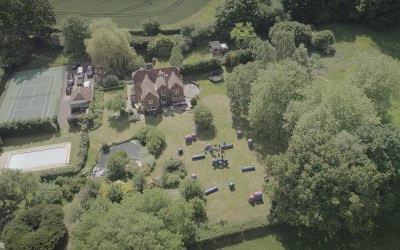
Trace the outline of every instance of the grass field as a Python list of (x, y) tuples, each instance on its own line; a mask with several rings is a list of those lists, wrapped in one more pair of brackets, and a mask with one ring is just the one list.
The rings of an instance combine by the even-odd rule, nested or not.
[(135, 0), (84, 0), (86, 1), (76, 0), (63, 1), (57, 0), (50, 0), (59, 22), (67, 15), (76, 14), (88, 18), (111, 17), (120, 27), (135, 28), (139, 28), (144, 20), (151, 19), (157, 19), (163, 25), (170, 25), (170, 27), (178, 27), (187, 22), (211, 23), (214, 16), (216, 7), (220, 5), (222, 0)]
[[(106, 141), (110, 143), (124, 140), (132, 136), (138, 129), (146, 124), (157, 126), (166, 136), (167, 147), (158, 161), (155, 169), (150, 178), (159, 178), (162, 172), (162, 164), (170, 158), (178, 158), (177, 151), (178, 147), (183, 147), (184, 151), (182, 158), (188, 170), (188, 179), (191, 173), (197, 173), (200, 183), (206, 188), (215, 185), (219, 187), (219, 191), (207, 197), (207, 213), (210, 221), (215, 222), (220, 220), (239, 221), (245, 220), (255, 217), (264, 216), (268, 213), (269, 207), (268, 197), (264, 197), (264, 204), (253, 207), (247, 203), (248, 195), (262, 189), (263, 177), (263, 167), (256, 159), (255, 153), (249, 150), (245, 139), (237, 140), (235, 131), (232, 127), (232, 121), (226, 89), (224, 83), (214, 84), (206, 80), (206, 76), (200, 76), (196, 79), (200, 84), (202, 88), (199, 100), (212, 110), (216, 127), (215, 133), (209, 132), (199, 133), (199, 140), (191, 145), (186, 147), (183, 136), (194, 131), (193, 113), (174, 113), (168, 116), (153, 118), (151, 117), (136, 123), (130, 123), (123, 117), (115, 124), (108, 119), (109, 111), (105, 111), (103, 126), (97, 130), (90, 133), (91, 143), (88, 162), (94, 162), (101, 144)], [(207, 155), (207, 159), (194, 162), (191, 159), (192, 154), (204, 153), (204, 146), (208, 143), (221, 144), (225, 141), (227, 143), (233, 143), (235, 148), (229, 151), (225, 155), (230, 161), (229, 168), (220, 169), (211, 167), (211, 156)], [(246, 165), (256, 165), (256, 172), (241, 173), (240, 167)], [(236, 191), (230, 193), (228, 185), (231, 179), (236, 183)], [(105, 101), (118, 93), (119, 91), (105, 92)], [(179, 190), (171, 190), (172, 194), (178, 194)]]

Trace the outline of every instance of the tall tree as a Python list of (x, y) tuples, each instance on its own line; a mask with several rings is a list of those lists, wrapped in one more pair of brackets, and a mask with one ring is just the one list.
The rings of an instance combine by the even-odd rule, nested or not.
[(363, 89), (365, 93), (373, 102), (380, 117), (387, 120), (387, 113), (391, 106), (391, 98), (397, 95), (400, 90), (400, 70), (399, 72), (400, 63), (396, 60), (386, 55), (374, 53), (364, 53), (355, 58), (350, 67), (350, 70), (347, 75), (347, 81), (350, 83)]
[(26, 58), (32, 49), (32, 38), (44, 38), (49, 36), (53, 31), (53, 27), (56, 21), (52, 6), (51, 5), (48, 0), (39, 0), (35, 1), (27, 0), (1, 0), (0, 17), (0, 58), (2, 58), (5, 65), (6, 66), (18, 65), (26, 61)]
[(175, 45), (172, 49), (171, 54), (170, 58), (169, 56), (169, 61), (172, 66), (181, 67), (183, 64), (184, 57), (183, 56), (182, 51), (180, 47)]
[(270, 64), (267, 69), (259, 74), (257, 79), (251, 89), (251, 98), (249, 112), (250, 127), (262, 137), (267, 138), (275, 142), (285, 144), (288, 139), (288, 135), (283, 128), (284, 121), (283, 116), (290, 101), (302, 99), (303, 96), (301, 90), (311, 82), (307, 72), (306, 68), (290, 60), (286, 60), (279, 63)]
[(303, 45), (305, 44), (300, 44), (298, 48), (295, 51), (292, 57), (292, 59), (298, 63), (303, 66), (309, 66), (308, 63), (308, 53), (307, 48)]
[(108, 73), (113, 73), (119, 76), (123, 75), (138, 68), (140, 63), (143, 63), (137, 55), (132, 47), (130, 46), (131, 36), (127, 30), (120, 29), (108, 19), (101, 19), (99, 20), (94, 20), (90, 26), (91, 38), (85, 40), (86, 50), (94, 64), (100, 64), (106, 69)]
[(320, 131), (325, 133), (336, 134), (343, 130), (352, 133), (361, 126), (369, 124), (379, 124), (379, 119), (376, 114), (374, 106), (360, 88), (348, 84), (327, 82), (314, 83), (306, 89), (304, 99), (299, 101), (294, 101), (290, 103), (284, 116), (286, 121), (285, 126), (289, 133), (293, 131), (293, 135), (303, 135), (311, 132)]
[(236, 46), (243, 49), (248, 48), (253, 40), (257, 38), (257, 36), (251, 24), (252, 23), (236, 23), (234, 28), (231, 30), (230, 34), (230, 38), (235, 41)]
[(294, 21), (286, 21), (282, 22), (279, 22), (274, 25), (269, 31), (269, 37), (273, 37), (275, 32), (280, 31), (291, 31), (294, 33), (295, 37), (295, 45), (298, 46), (301, 44), (303, 44), (307, 46), (311, 44), (312, 31), (311, 27), (308, 25), (304, 24)]
[(202, 104), (199, 104), (194, 110), (194, 121), (200, 130), (205, 130), (213, 126), (213, 116), (210, 109)]
[(116, 180), (124, 178), (126, 175), (126, 167), (129, 162), (128, 154), (124, 151), (116, 151), (111, 154), (107, 160), (107, 165), (106, 163), (107, 169), (107, 177), (111, 180)]
[(246, 64), (242, 64), (234, 68), (232, 72), (228, 74), (225, 80), (227, 89), (227, 92), (230, 99), (231, 109), (233, 115), (239, 117), (247, 117), (249, 109), (249, 105), (251, 98), (251, 86), (253, 85), (257, 78), (259, 70), (262, 69), (262, 64), (259, 62), (251, 62)]
[(124, 95), (120, 94), (113, 97), (107, 102), (106, 107), (106, 108), (115, 112), (119, 112), (121, 115), (124, 110), (126, 106), (126, 99)]
[(85, 51), (85, 47), (84, 40), (90, 37), (89, 26), (87, 20), (77, 15), (72, 15), (67, 17), (62, 21), (61, 25), (62, 43), (64, 47), (64, 52), (70, 55), (74, 58), (77, 58), (82, 55)]
[(367, 158), (363, 151), (363, 147), (358, 138), (344, 131), (333, 137), (329, 134), (316, 132), (301, 136), (294, 136), (291, 141), (287, 153), (270, 157), (267, 161), (267, 172), (273, 176), (267, 186), (271, 193), (272, 207), (270, 219), (276, 222), (292, 224), (293, 225), (311, 227), (327, 233), (333, 234), (338, 231), (345, 230), (353, 233), (369, 231), (374, 227), (374, 218), (378, 214), (380, 205), (380, 197), (378, 188), (384, 177), (377, 169), (374, 163)]
[(216, 28), (219, 32), (227, 34), (232, 30), (237, 23), (250, 23), (257, 31), (260, 21), (260, 15), (259, 4), (258, 0), (226, 0), (225, 5), (219, 8), (216, 14)]
[(276, 49), (272, 46), (268, 40), (264, 41), (258, 38), (258, 39), (253, 40), (251, 46), (252, 55), (255, 60), (259, 60), (265, 65), (271, 62), (275, 62), (277, 59), (277, 54)]
[(294, 40), (294, 32), (290, 31), (281, 31), (277, 30), (279, 31), (274, 32), (272, 37), (271, 38), (271, 42), (275, 48), (277, 53), (277, 58), (279, 61), (284, 59), (291, 58), (294, 53), (296, 49), (295, 43)]

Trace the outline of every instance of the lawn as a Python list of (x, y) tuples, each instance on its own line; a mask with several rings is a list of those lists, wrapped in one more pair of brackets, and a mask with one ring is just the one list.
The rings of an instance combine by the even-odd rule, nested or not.
[(55, 12), (58, 23), (67, 15), (76, 14), (88, 18), (111, 17), (120, 27), (133, 28), (140, 28), (143, 20), (152, 19), (157, 19), (163, 25), (170, 25), (170, 27), (179, 27), (184, 24), (189, 22), (212, 23), (216, 8), (221, 4), (222, 0), (148, 0), (105, 0), (101, 1), (95, 0), (88, 0), (84, 1), (78, 0), (61, 1), (57, 0), (50, 0)]

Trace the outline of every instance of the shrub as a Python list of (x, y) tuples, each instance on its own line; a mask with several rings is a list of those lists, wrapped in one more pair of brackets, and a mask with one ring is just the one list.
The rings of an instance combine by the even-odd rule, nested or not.
[(333, 32), (329, 30), (324, 30), (322, 31), (314, 32), (312, 35), (312, 47), (316, 50), (326, 54), (330, 54), (330, 53), (334, 52), (334, 48), (331, 46), (335, 43), (335, 38)]
[(135, 139), (139, 140), (142, 145), (145, 145), (146, 143), (147, 136), (148, 132), (153, 128), (150, 126), (144, 126), (146, 127), (141, 127), (139, 130), (134, 136)]
[(99, 90), (95, 90), (95, 96), (94, 101), (91, 102), (90, 105), (88, 117), (92, 126), (90, 126), (91, 130), (94, 130), (100, 127), (101, 127), (103, 118), (104, 106), (104, 92)]
[(150, 19), (148, 20), (143, 22), (142, 25), (144, 34), (149, 36), (153, 36), (157, 35), (160, 31), (160, 25), (159, 21), (155, 20), (150, 20)]
[(192, 219), (197, 223), (201, 223), (206, 221), (207, 219), (206, 208), (204, 200), (198, 197), (194, 197), (193, 199), (190, 199), (190, 204), (191, 204), (193, 208), (193, 212)]
[(240, 50), (237, 50), (231, 51), (226, 54), (224, 58), (224, 65), (228, 67), (234, 67), (240, 64), (245, 64), (249, 62), (254, 60), (253, 55), (252, 49), (244, 49)]
[(62, 190), (62, 194), (64, 198), (68, 201), (72, 201), (73, 197), (73, 195), (79, 192), (80, 188), (84, 186), (86, 182), (86, 178), (76, 177), (68, 177), (58, 176), (54, 183), (60, 186)]
[(180, 186), (180, 191), (181, 195), (184, 199), (188, 201), (197, 197), (198, 198), (203, 199), (204, 196), (203, 189), (199, 182), (196, 180), (186, 179), (188, 180), (183, 181)]
[(63, 222), (63, 211), (61, 205), (41, 204), (19, 212), (14, 219), (9, 223), (8, 223), (4, 229), (4, 241), (7, 249), (13, 250), (26, 249), (55, 249), (61, 239), (63, 239), (66, 234), (66, 228)]
[(196, 74), (209, 73), (215, 70), (222, 70), (222, 64), (220, 60), (215, 58), (211, 58), (213, 59), (201, 61), (197, 63), (193, 64), (183, 64), (181, 68), (181, 73), (184, 75), (192, 75)]
[(54, 133), (59, 130), (56, 116), (55, 118), (37, 118), (26, 120), (14, 120), (6, 122), (0, 124), (0, 137), (5, 138), (22, 136), (34, 134), (45, 133)]
[(119, 80), (117, 76), (113, 75), (107, 75), (100, 83), (101, 86), (105, 88), (114, 87), (119, 85)]
[(49, 204), (61, 204), (62, 196), (62, 190), (60, 186), (50, 183), (40, 183), (37, 188), (34, 194), (33, 199), (33, 203), (36, 204), (44, 203)]
[(209, 128), (212, 126), (213, 120), (213, 116), (209, 108), (208, 108), (203, 105), (198, 105), (194, 110), (194, 119), (195, 123), (201, 131)]
[(186, 168), (181, 160), (177, 159), (172, 159), (167, 161), (165, 165), (163, 170), (163, 174), (161, 178), (161, 184), (166, 188), (174, 188), (178, 187), (181, 180), (187, 175), (187, 171)]
[(175, 44), (173, 40), (169, 37), (164, 35), (158, 35), (156, 39), (149, 42), (147, 48), (148, 52), (150, 55), (164, 58), (168, 58), (171, 54), (172, 48), (173, 48)]
[(146, 176), (150, 175), (150, 174), (154, 169), (156, 161), (154, 156), (150, 154), (147, 150), (145, 150), (141, 153), (140, 160), (141, 162), (144, 175)]
[(146, 37), (138, 36), (140, 37), (134, 36), (131, 41), (130, 46), (134, 47), (135, 50), (146, 50), (148, 46), (148, 44), (152, 41), (156, 39), (155, 37)]
[(283, 22), (275, 23), (273, 27), (270, 29), (269, 33), (269, 37), (271, 38), (273, 37), (275, 32), (280, 31), (292, 31), (296, 37), (294, 38), (296, 46), (298, 46), (302, 43), (307, 47), (310, 45), (312, 37), (312, 31), (311, 26), (297, 22), (298, 21), (287, 21)]
[(198, 100), (197, 102), (197, 98), (191, 98), (190, 102), (192, 107), (193, 107), (197, 106)]
[(146, 146), (150, 154), (154, 155), (156, 157), (160, 156), (163, 150), (165, 149), (166, 145), (166, 141), (165, 137), (162, 133), (161, 131), (154, 127), (148, 132), (146, 140)]

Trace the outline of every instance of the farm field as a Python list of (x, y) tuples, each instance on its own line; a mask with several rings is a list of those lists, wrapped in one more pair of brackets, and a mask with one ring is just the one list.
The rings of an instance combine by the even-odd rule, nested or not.
[(66, 15), (76, 14), (84, 17), (91, 18), (108, 17), (113, 19), (120, 27), (133, 28), (139, 28), (144, 20), (151, 19), (157, 19), (163, 25), (170, 25), (174, 27), (178, 27), (187, 22), (212, 23), (216, 8), (224, 1), (218, 0), (132, 0), (88, 0), (84, 1), (76, 0), (63, 1), (55, 0), (49, 0), (53, 7), (58, 21), (61, 21)]

